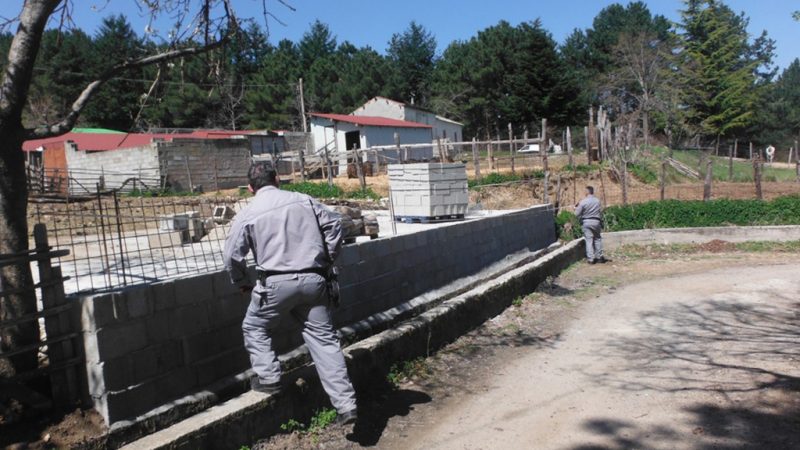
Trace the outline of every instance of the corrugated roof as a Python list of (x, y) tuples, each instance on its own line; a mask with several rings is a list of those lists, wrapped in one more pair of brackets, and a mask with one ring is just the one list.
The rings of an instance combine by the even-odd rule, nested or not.
[(222, 130), (196, 130), (190, 133), (177, 133), (173, 134), (161, 133), (99, 133), (71, 132), (55, 137), (24, 141), (23, 146), (23, 151), (31, 151), (41, 146), (69, 141), (75, 143), (79, 150), (90, 151), (104, 151), (144, 146), (155, 140), (166, 141), (172, 141), (176, 139), (220, 139), (233, 138), (244, 135), (261, 133), (261, 130), (244, 130), (240, 131)]
[(312, 113), (309, 115), (336, 121), (350, 123), (363, 126), (390, 127), (397, 128), (432, 128), (432, 126), (420, 123), (408, 121), (387, 118), (383, 117), (367, 116), (360, 116), (337, 114)]

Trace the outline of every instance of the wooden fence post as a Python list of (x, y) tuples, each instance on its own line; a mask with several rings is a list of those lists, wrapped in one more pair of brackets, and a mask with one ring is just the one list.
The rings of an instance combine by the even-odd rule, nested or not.
[(549, 171), (545, 171), (544, 173), (543, 190), (543, 203), (547, 204), (548, 202), (549, 204), (549, 175), (550, 177)]
[(474, 170), (476, 180), (481, 178), (480, 159), (478, 154), (478, 150), (475, 137), (473, 137), (472, 144), (472, 151)]
[(572, 148), (571, 134), (570, 127), (567, 127), (566, 132), (566, 144), (568, 156), (568, 163), (570, 167), (574, 167), (573, 155)]
[(541, 130), (540, 153), (541, 153), (543, 170), (546, 176), (548, 169), (548, 152), (547, 129), (547, 118), (542, 119), (541, 125), (542, 131)]
[(706, 201), (711, 200), (712, 188), (713, 162), (709, 156), (706, 162), (703, 196), (703, 200)]
[(755, 187), (755, 192), (757, 200), (763, 200), (763, 195), (761, 181), (761, 177), (762, 167), (760, 159), (760, 154), (758, 154), (753, 160), (754, 179)]
[(509, 143), (510, 157), (511, 165), (511, 169), (512, 175), (515, 174), (515, 149), (513, 133), (512, 124), (508, 122)]
[(660, 176), (660, 200), (663, 201), (665, 200), (666, 173), (667, 161), (665, 158), (661, 163)]
[(728, 154), (729, 152), (728, 177), (729, 181), (733, 181), (733, 158), (734, 152), (733, 147), (729, 145), (729, 147)]
[(487, 133), (487, 157), (490, 171), (494, 172), (495, 168), (493, 152), (493, 148), (491, 140), (491, 136)]
[(584, 126), (585, 143), (587, 158), (587, 164), (590, 165), (592, 164), (592, 156), (591, 152), (590, 143), (589, 128)]
[(356, 172), (359, 180), (361, 191), (366, 191), (366, 184), (365, 177), (363, 169), (362, 160), (359, 150), (355, 144), (353, 146), (353, 151), (355, 155), (355, 160)]
[[(45, 315), (44, 320), (48, 341), (55, 340), (59, 341), (49, 345), (47, 350), (50, 366), (55, 368), (69, 362), (74, 364), (66, 364), (63, 368), (52, 370), (50, 374), (52, 395), (54, 403), (60, 405), (73, 405), (81, 398), (82, 392), (81, 386), (83, 378), (79, 369), (80, 361), (83, 355), (81, 346), (76, 344), (72, 338), (62, 339), (71, 335), (80, 336), (76, 323), (71, 319), (72, 315), (70, 310), (64, 310), (57, 313)], [(67, 301), (64, 289), (61, 268), (53, 265), (49, 256), (38, 260), (38, 266), (42, 298), (42, 307), (43, 311), (51, 310), (55, 308), (63, 308)], [(49, 245), (46, 226), (42, 224), (35, 224), (34, 229), (34, 240), (37, 253), (48, 253), (51, 249)]]

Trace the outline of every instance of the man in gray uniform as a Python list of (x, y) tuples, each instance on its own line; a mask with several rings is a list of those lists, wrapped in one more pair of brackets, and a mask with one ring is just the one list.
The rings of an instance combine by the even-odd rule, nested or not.
[[(255, 195), (250, 204), (236, 215), (225, 243), (223, 258), (232, 281), (244, 293), (251, 293), (251, 301), (242, 325), (245, 343), (255, 375), (251, 380), (251, 387), (258, 392), (273, 393), (280, 391), (281, 366), (271, 344), (271, 333), (283, 320), (298, 320), (303, 326), (302, 335), (314, 362), (322, 384), (339, 415), (337, 422), (344, 424), (354, 423), (357, 415), (354, 389), (349, 379), (344, 357), (330, 315), (328, 286), (325, 278), (341, 246), (343, 235), (339, 216), (307, 195), (280, 190), (276, 171), (267, 162), (255, 162), (248, 171), (249, 187)], [(246, 256), (249, 251), (253, 252), (259, 281), (254, 288), (246, 269)]]
[(585, 239), (587, 262), (591, 264), (608, 262), (603, 255), (603, 251), (601, 234), (602, 226), (602, 207), (600, 201), (594, 195), (594, 188), (591, 186), (586, 186), (586, 196), (577, 204), (575, 213), (581, 224)]

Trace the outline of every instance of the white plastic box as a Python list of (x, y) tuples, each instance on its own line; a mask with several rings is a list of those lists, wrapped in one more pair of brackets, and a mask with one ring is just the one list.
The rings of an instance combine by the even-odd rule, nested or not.
[(467, 181), (466, 168), (463, 163), (420, 163), (416, 164), (394, 164), (388, 166), (388, 170), (392, 200), (396, 216), (414, 218), (450, 218), (463, 217), (467, 210), (469, 199)]

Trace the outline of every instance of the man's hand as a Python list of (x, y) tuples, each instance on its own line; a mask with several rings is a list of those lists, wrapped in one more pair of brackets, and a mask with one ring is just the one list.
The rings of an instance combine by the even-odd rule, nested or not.
[(244, 286), (240, 286), (239, 289), (241, 294), (248, 294), (253, 290), (253, 286), (251, 285), (242, 285)]

